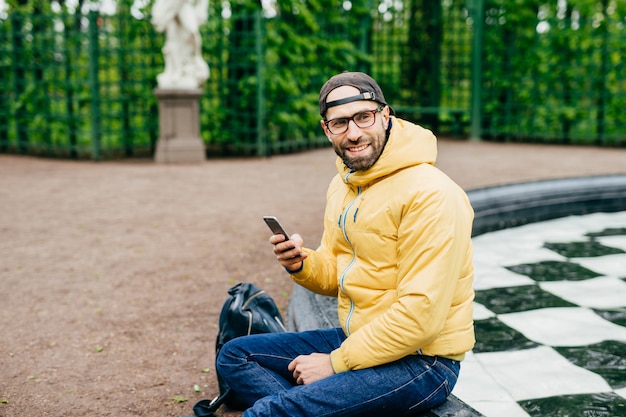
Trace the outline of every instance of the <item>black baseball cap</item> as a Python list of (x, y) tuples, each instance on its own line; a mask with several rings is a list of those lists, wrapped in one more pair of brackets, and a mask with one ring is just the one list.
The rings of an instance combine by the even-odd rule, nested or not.
[[(377, 102), (384, 105), (388, 105), (385, 100), (384, 96), (381, 89), (375, 80), (370, 76), (361, 72), (343, 72), (332, 77), (323, 85), (320, 91), (319, 103), (320, 107), (320, 114), (323, 118), (328, 108), (355, 101), (362, 100), (369, 100)], [(329, 102), (326, 101), (328, 94), (333, 90), (342, 86), (351, 86), (357, 88), (361, 94)]]

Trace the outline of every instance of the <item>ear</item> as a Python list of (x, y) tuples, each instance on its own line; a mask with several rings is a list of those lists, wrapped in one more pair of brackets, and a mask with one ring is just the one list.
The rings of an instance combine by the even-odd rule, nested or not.
[(329, 132), (325, 123), (324, 124), (324, 120), (320, 120), (320, 124), (323, 130), (325, 135), (329, 141), (330, 142), (332, 142), (332, 140), (330, 136), (330, 132)]
[(389, 127), (390, 115), (390, 107), (387, 105), (381, 112), (383, 123), (385, 130)]

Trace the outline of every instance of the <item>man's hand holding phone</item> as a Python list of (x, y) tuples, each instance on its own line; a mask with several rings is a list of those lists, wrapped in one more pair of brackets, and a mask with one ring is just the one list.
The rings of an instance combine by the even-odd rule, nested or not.
[(274, 216), (265, 216), (264, 220), (273, 233), (268, 242), (274, 246), (274, 253), (279, 263), (289, 271), (297, 271), (302, 267), (302, 263), (307, 256), (306, 252), (302, 251), (303, 239), (297, 234), (289, 235)]

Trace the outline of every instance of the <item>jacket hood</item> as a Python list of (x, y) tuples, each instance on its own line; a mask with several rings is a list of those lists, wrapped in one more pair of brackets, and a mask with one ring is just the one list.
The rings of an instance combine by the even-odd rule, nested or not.
[(434, 166), (437, 155), (437, 145), (435, 136), (431, 131), (407, 121), (391, 116), (391, 128), (389, 138), (381, 156), (372, 167), (364, 171), (352, 172), (343, 162), (341, 158), (337, 158), (336, 165), (339, 174), (346, 183), (356, 186), (363, 186), (399, 170), (412, 166), (426, 163)]

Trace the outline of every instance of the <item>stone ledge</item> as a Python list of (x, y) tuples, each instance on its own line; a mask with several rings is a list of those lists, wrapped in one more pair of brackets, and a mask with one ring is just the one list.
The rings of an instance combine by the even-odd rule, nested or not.
[[(539, 181), (478, 189), (469, 191), (468, 195), (475, 211), (475, 216), (473, 236), (493, 231), (572, 215), (587, 214), (597, 212), (613, 212), (626, 210), (626, 175), (603, 176)], [(301, 331), (319, 328), (339, 327), (336, 311), (336, 299), (315, 294), (298, 285), (294, 285), (286, 316), (287, 328), (294, 331)], [(426, 417), (481, 417), (481, 414), (451, 394), (444, 404), (422, 415)]]
[(497, 230), (574, 215), (588, 214), (598, 212), (613, 212), (626, 210), (626, 175), (610, 175), (604, 176), (584, 177), (537, 181), (470, 190), (468, 194), (475, 212), (473, 236)]

